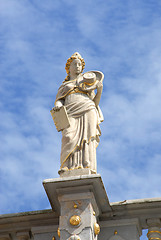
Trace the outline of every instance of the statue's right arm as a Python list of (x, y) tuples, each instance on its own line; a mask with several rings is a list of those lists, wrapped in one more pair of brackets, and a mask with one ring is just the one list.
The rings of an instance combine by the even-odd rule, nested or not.
[(57, 101), (56, 100), (55, 107), (52, 109), (55, 111), (59, 111), (59, 110), (64, 104), (64, 100), (62, 99)]

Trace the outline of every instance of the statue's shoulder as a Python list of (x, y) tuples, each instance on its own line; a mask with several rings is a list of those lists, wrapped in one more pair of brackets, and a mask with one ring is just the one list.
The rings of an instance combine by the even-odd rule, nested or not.
[(76, 85), (76, 81), (64, 81), (59, 88), (58, 91), (56, 98), (56, 99), (60, 99), (65, 97), (70, 90), (74, 89), (74, 88)]
[(75, 84), (76, 83), (76, 79), (74, 80), (64, 80), (62, 84), (62, 85)]
[(71, 82), (71, 81), (64, 80), (60, 86), (58, 90), (58, 91), (65, 88), (72, 83)]

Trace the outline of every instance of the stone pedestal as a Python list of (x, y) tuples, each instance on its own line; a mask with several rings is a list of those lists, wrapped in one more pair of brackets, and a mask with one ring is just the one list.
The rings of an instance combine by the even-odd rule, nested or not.
[(59, 223), (60, 237), (61, 240), (72, 239), (70, 240), (82, 239), (82, 240), (86, 239), (90, 240), (97, 239), (97, 235), (99, 234), (99, 224), (97, 218), (100, 214), (106, 213), (112, 211), (102, 181), (100, 174), (94, 174), (92, 175), (85, 175), (81, 176), (65, 177), (56, 179), (52, 179), (44, 180), (43, 184), (47, 194), (53, 210), (58, 212), (60, 215)]
[(59, 170), (59, 174), (61, 178), (64, 177), (78, 176), (87, 175), (95, 174), (92, 170), (88, 168), (83, 168), (85, 169), (74, 169), (69, 171), (65, 171)]
[[(58, 233), (61, 240), (96, 240), (99, 233), (99, 239), (120, 240), (132, 239), (133, 240), (138, 240), (142, 233), (142, 228), (140, 222), (140, 215), (137, 215), (136, 209), (140, 206), (135, 205), (137, 201), (134, 201), (134, 204), (126, 204), (126, 201), (122, 202), (119, 204), (109, 204), (108, 198), (100, 175), (98, 174), (93, 174), (89, 175), (83, 175), (77, 176), (63, 177), (55, 179), (50, 179), (44, 180), (43, 184), (49, 199), (52, 209), (59, 214), (59, 226)], [(149, 236), (153, 233), (150, 228)], [(148, 239), (153, 240), (153, 237)], [(157, 235), (159, 230), (157, 228)], [(131, 212), (134, 210), (134, 213)]]

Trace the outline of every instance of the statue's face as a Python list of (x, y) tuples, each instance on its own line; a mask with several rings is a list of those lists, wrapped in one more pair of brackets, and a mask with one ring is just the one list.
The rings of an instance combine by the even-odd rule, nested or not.
[(75, 59), (71, 62), (69, 70), (71, 74), (76, 74), (77, 75), (81, 73), (82, 71), (82, 64), (80, 60), (79, 59)]

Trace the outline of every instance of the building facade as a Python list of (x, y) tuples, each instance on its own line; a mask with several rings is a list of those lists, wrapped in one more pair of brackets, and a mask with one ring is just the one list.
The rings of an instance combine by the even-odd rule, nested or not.
[(118, 240), (138, 240), (142, 234), (142, 229), (148, 229), (147, 239), (152, 240), (161, 240), (161, 198), (133, 200), (122, 201), (122, 202), (109, 203), (107, 195), (100, 174), (95, 175), (75, 176), (68, 178), (48, 179), (43, 182), (45, 190), (49, 199), (52, 209), (46, 210), (21, 213), (0, 215), (0, 240), (41, 240), (78, 239), (85, 240), (83, 239)]

